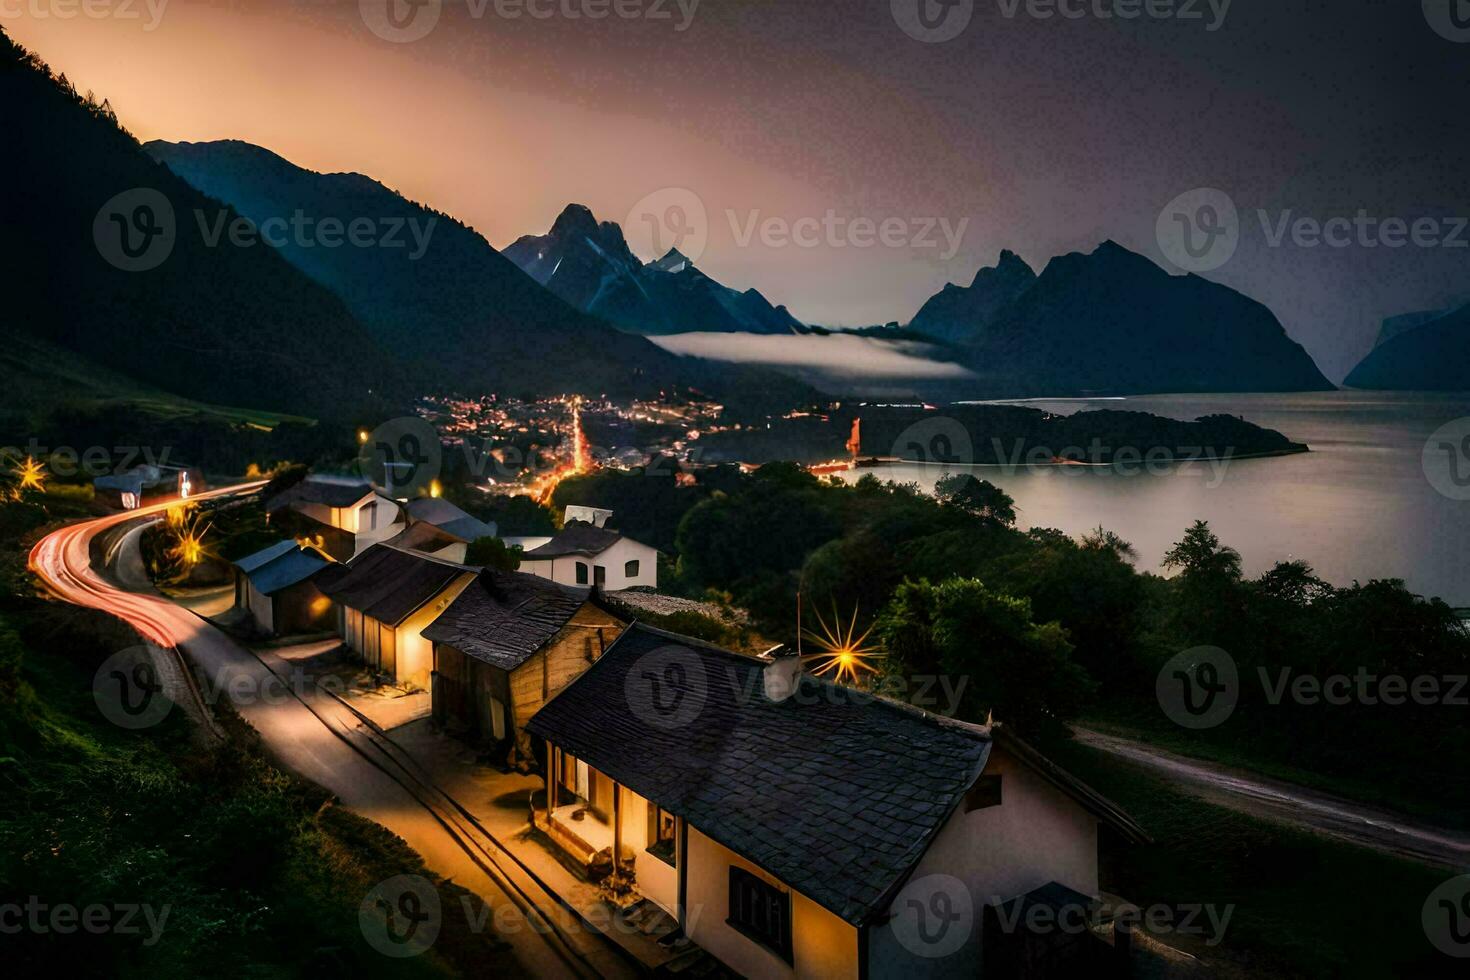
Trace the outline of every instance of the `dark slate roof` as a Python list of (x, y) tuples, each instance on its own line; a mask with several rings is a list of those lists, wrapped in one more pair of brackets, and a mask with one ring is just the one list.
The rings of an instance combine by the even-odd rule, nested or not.
[(266, 502), (266, 510), (273, 511), (297, 502), (314, 503), (337, 508), (352, 506), (368, 495), (377, 492), (368, 482), (339, 480), (316, 477), (307, 477), (276, 495)]
[(269, 596), (309, 578), (326, 566), (333, 563), (331, 558), (314, 548), (301, 547), (294, 541), (280, 542), (235, 563), (247, 577), (256, 590), (265, 595)]
[(597, 527), (586, 522), (574, 521), (569, 523), (547, 543), (525, 553), (522, 560), (548, 559), (572, 555), (594, 556), (604, 551), (623, 537), (619, 532)]
[(557, 584), (546, 579), (524, 573), (486, 570), (422, 633), (427, 639), (455, 647), (467, 655), (491, 665), (509, 671), (518, 667), (558, 633), (590, 597), (590, 591)]
[[(528, 731), (552, 742), (673, 813), (851, 923), (864, 924), (880, 913), (985, 765), (993, 743), (987, 729), (944, 719), (806, 675), (795, 697), (779, 704), (764, 697), (763, 661), (635, 623), (590, 668), (529, 720)], [(654, 705), (674, 705), (672, 715)]]
[(410, 501), (406, 506), (409, 515), (412, 520), (429, 524), (439, 528), (458, 540), (469, 543), (484, 537), (496, 537), (498, 528), (495, 524), (481, 521), (450, 502), (441, 498), (424, 497)]
[(346, 564), (330, 565), (320, 571), (313, 580), (322, 592), (340, 604), (395, 627), (435, 596), (460, 575), (476, 569), (379, 544), (370, 548)]

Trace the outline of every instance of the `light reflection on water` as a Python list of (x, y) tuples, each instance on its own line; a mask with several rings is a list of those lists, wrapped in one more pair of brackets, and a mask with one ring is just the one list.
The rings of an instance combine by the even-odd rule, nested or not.
[[(1004, 488), (1016, 501), (1021, 527), (1054, 527), (1076, 535), (1100, 524), (1135, 544), (1141, 568), (1157, 569), (1164, 554), (1194, 519), (1206, 519), (1223, 541), (1240, 551), (1248, 574), (1258, 574), (1280, 559), (1305, 559), (1333, 584), (1387, 577), (1403, 578), (1414, 591), (1439, 596), (1454, 606), (1470, 606), (1470, 502), (1452, 500), (1436, 492), (1423, 474), (1422, 453), (1427, 438), (1444, 423), (1470, 415), (1470, 394), (1334, 392), (1278, 395), (1168, 395), (1110, 399), (1035, 400), (1026, 404), (1061, 414), (1092, 409), (1137, 410), (1186, 420), (1217, 412), (1237, 415), (1311, 445), (1311, 454), (1233, 461), (1221, 472), (1207, 462), (1193, 462), (1159, 473), (1088, 467), (964, 468)], [(944, 468), (904, 463), (838, 474), (853, 481), (866, 473), (931, 489)]]

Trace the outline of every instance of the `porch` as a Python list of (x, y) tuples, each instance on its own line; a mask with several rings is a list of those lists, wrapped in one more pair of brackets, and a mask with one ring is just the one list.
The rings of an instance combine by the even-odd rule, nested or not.
[(679, 906), (680, 821), (651, 802), (553, 744), (548, 747), (548, 778), (544, 805), (533, 810), (533, 823), (571, 863), (600, 885), (610, 901), (624, 908), (644, 898), (673, 915)]

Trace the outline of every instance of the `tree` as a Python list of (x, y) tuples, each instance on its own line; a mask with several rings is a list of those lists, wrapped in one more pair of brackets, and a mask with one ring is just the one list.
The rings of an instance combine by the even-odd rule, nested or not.
[(985, 522), (1013, 528), (1016, 521), (1016, 513), (1013, 499), (1003, 490), (986, 480), (978, 479), (970, 474), (955, 474), (939, 478), (935, 487), (935, 495), (946, 503), (960, 508), (978, 517)]
[(1210, 577), (1236, 582), (1241, 578), (1241, 556), (1235, 549), (1222, 545), (1217, 536), (1210, 530), (1208, 522), (1199, 519), (1186, 531), (1185, 536), (1166, 553), (1163, 564), (1166, 569), (1180, 569), (1184, 576)]
[(518, 547), (508, 547), (502, 539), (495, 537), (479, 537), (466, 548), (465, 564), (503, 571), (515, 571), (521, 562), (522, 549)]
[(977, 580), (954, 578), (935, 586), (924, 580), (902, 584), (880, 617), (876, 628), (888, 651), (888, 669), (917, 674), (943, 673), (965, 682), (958, 707), (961, 718), (982, 723), (989, 715), (1021, 732), (1044, 737), (1060, 733), (1068, 720), (1076, 717), (1096, 689), (1093, 680), (1071, 658), (1072, 647), (1062, 627), (1054, 622), (1039, 624), (1033, 621), (1031, 602), (993, 591)]
[(1104, 553), (1109, 553), (1121, 560), (1131, 564), (1137, 559), (1137, 552), (1133, 545), (1115, 533), (1098, 526), (1097, 528), (1084, 534), (1081, 538), (1079, 544), (1084, 551)]
[(1279, 562), (1258, 579), (1255, 586), (1264, 596), (1286, 602), (1294, 606), (1305, 607), (1330, 596), (1334, 591), (1332, 586), (1317, 576), (1309, 563), (1301, 560)]

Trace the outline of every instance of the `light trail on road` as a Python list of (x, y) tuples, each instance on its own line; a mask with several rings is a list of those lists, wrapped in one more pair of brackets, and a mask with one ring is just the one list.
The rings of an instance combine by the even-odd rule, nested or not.
[[(514, 879), (485, 845), (471, 838), (459, 815), (436, 805), (430, 797), (442, 796), (397, 759), (392, 769), (374, 754), (385, 753), (380, 743), (370, 752), (332, 710), (310, 693), (295, 692), (287, 699), (238, 701), (235, 706), (280, 763), (336, 795), (343, 804), (403, 837), (443, 877), (472, 888), (488, 905), (512, 905), (525, 921), (507, 936), (528, 977), (632, 977), (638, 972), (598, 934), (578, 941), (556, 921), (555, 902), (539, 899)], [(159, 594), (125, 590), (112, 582), (94, 565), (93, 544), (97, 537), (122, 525), (161, 514), (179, 501), (170, 501), (60, 528), (38, 541), (29, 554), (28, 567), (54, 596), (70, 603), (107, 612), (127, 622), (147, 640), (178, 657), (191, 693), (208, 719), (210, 711), (184, 655), (185, 651), (214, 691), (235, 692), (243, 680), (247, 690), (263, 690), (282, 681), (263, 658), (229, 638), (210, 623)], [(251, 493), (266, 484), (258, 480), (191, 496), (191, 502)]]

